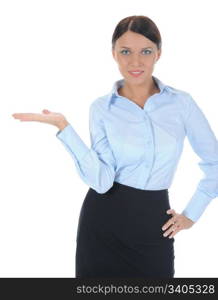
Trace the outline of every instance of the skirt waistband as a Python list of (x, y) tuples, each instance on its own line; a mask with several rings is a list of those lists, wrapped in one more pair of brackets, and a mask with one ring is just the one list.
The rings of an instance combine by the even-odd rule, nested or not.
[(117, 190), (122, 191), (134, 193), (145, 194), (151, 195), (158, 194), (168, 195), (168, 189), (156, 190), (146, 190), (140, 189), (130, 186), (122, 184), (118, 182), (114, 181), (113, 186), (111, 188), (108, 192)]

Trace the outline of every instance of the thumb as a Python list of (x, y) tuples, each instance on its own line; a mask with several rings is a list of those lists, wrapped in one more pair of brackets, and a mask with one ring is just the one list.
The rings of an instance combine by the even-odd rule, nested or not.
[(46, 114), (49, 114), (51, 112), (49, 110), (45, 109), (43, 109), (42, 112)]
[(175, 212), (174, 209), (169, 209), (168, 211), (167, 209), (167, 214), (171, 214)]

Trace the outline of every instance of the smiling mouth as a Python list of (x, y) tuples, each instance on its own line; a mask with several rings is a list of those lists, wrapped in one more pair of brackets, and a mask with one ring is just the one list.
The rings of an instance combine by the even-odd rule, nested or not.
[(128, 71), (129, 73), (130, 74), (134, 77), (138, 77), (145, 71)]

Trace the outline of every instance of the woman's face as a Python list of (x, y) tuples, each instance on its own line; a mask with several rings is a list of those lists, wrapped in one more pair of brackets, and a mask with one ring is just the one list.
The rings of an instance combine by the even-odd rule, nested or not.
[[(152, 76), (153, 71), (155, 62), (158, 60), (161, 54), (161, 50), (158, 50), (157, 45), (144, 36), (140, 34), (131, 31), (127, 31), (116, 41), (114, 49), (112, 49), (112, 53), (114, 58), (118, 65), (120, 71), (124, 78), (129, 82), (136, 84), (142, 83)], [(131, 71), (143, 71), (139, 75), (131, 73)]]

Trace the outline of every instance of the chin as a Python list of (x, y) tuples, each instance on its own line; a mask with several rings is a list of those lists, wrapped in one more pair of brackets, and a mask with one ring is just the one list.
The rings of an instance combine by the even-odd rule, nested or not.
[(147, 78), (145, 76), (139, 77), (141, 76), (137, 77), (134, 77), (130, 75), (127, 76), (126, 74), (125, 76), (123, 76), (125, 80), (131, 83), (136, 84), (141, 84), (145, 82), (146, 82)]

